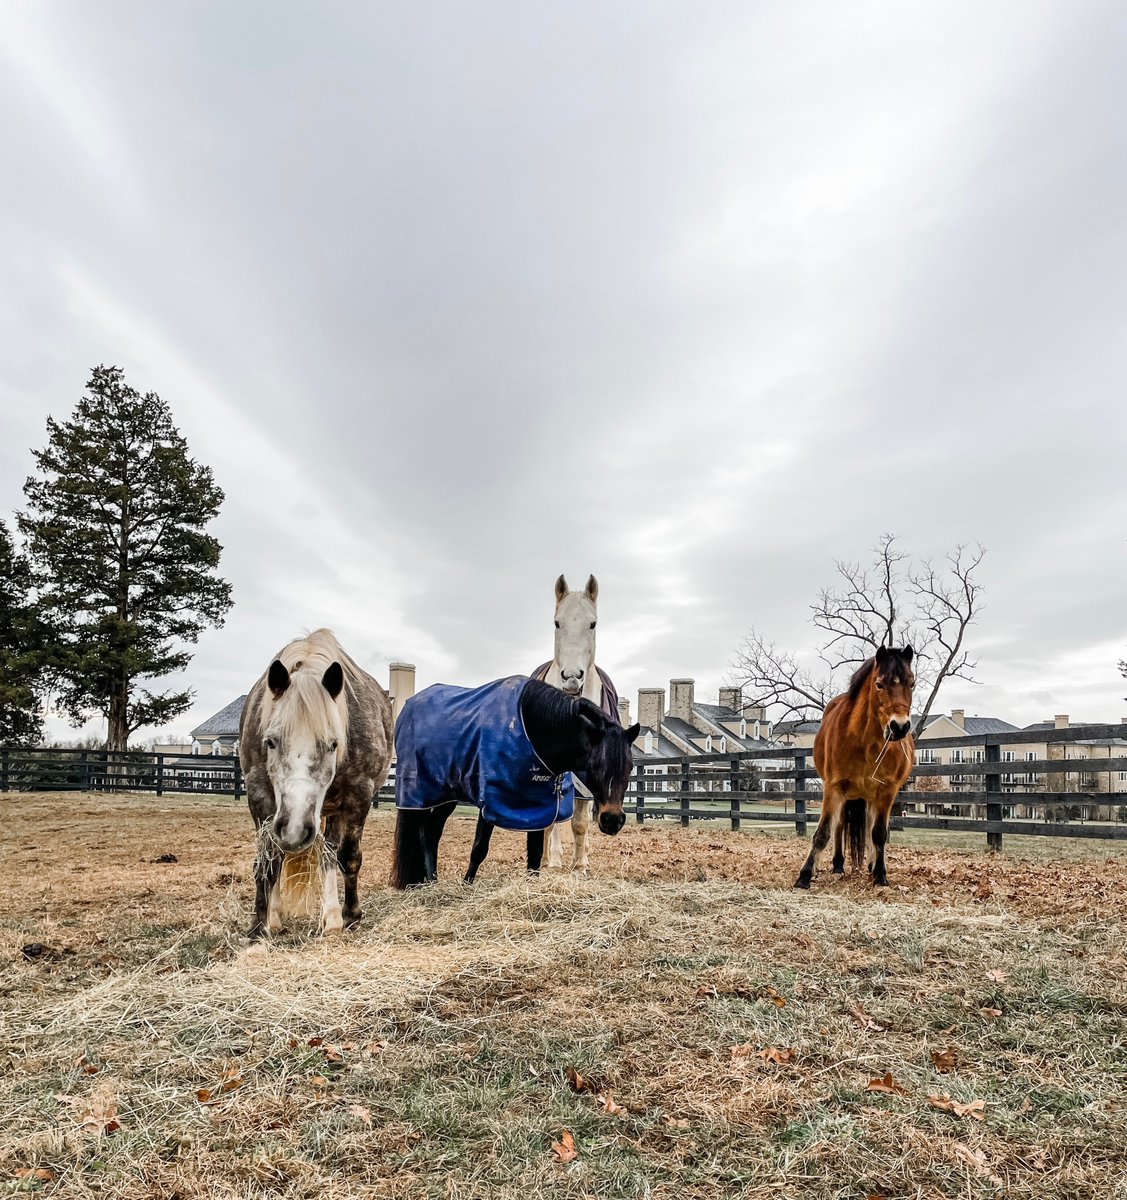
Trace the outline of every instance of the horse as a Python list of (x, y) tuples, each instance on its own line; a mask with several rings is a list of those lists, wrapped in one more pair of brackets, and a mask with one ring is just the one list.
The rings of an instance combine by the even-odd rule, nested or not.
[(848, 832), (852, 867), (859, 870), (866, 857), (875, 886), (888, 886), (885, 851), (892, 808), (914, 765), (914, 745), (910, 718), (915, 678), (912, 666), (913, 648), (909, 644), (900, 649), (882, 646), (854, 672), (847, 692), (828, 703), (814, 743), (814, 764), (824, 783), (821, 814), (810, 852), (794, 885), (799, 888), (810, 888), (819, 853), (827, 847), (832, 831), (835, 837), (832, 873), (844, 874), (844, 836)]
[[(613, 721), (619, 722), (618, 695), (608, 675), (595, 665), (598, 581), (590, 574), (584, 591), (570, 591), (562, 573), (555, 582), (555, 640), (553, 661), (537, 666), (531, 677), (559, 687), (570, 696), (581, 696), (593, 702)], [(586, 787), (580, 781), (570, 822), (574, 842), (573, 869), (584, 870), (588, 867), (587, 836), (590, 824), (590, 796)], [(562, 867), (562, 832), (565, 822), (554, 824), (549, 835), (548, 868)]]
[(570, 772), (585, 771), (600, 830), (613, 837), (625, 824), (623, 800), (633, 769), (631, 745), (640, 732), (637, 724), (625, 730), (587, 699), (572, 697), (541, 681), (515, 675), (475, 689), (436, 684), (406, 701), (396, 727), (396, 822), (389, 885), (400, 889), (436, 881), (438, 845), (446, 822), (460, 800), (474, 803), (480, 810), (466, 882), (472, 882), (486, 856), (494, 827), (528, 831), (528, 868), (537, 872), (542, 862), (544, 830), (569, 814), (575, 798)]
[[(345, 653), (330, 630), (321, 629), (282, 648), (249, 692), (240, 721), (239, 756), (257, 837), (255, 914), (248, 934), (252, 942), (282, 929), (283, 916), (320, 916), (325, 934), (356, 926), (363, 916), (358, 897), (358, 876), (362, 863), (361, 838), (373, 797), (386, 778), (391, 758), (392, 708), (387, 692)], [(340, 905), (336, 875), (338, 867), (344, 878), (344, 909)]]

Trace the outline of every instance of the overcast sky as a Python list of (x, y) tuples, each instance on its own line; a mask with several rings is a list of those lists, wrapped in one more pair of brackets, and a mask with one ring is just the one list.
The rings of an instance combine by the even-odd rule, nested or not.
[(624, 693), (695, 675), (699, 697), (713, 697), (750, 625), (802, 652), (815, 645), (807, 608), (839, 558), (861, 558), (886, 529), (922, 556), (980, 539), (989, 604), (973, 634), (983, 686), (949, 685), (938, 704), (1025, 723), (1065, 711), (1075, 719), (1117, 720), (1127, 709), (1115, 661), (1127, 652), (1127, 370), (1127, 10), (1116, 2), (716, 3), (22, 3), (2, 2), (0, 113), (6, 165), (0, 196), (0, 514), (11, 518), (49, 415), (68, 416), (94, 363), (118, 363), (133, 386), (163, 395), (197, 458), (211, 465), (228, 498), (215, 528), (236, 602), (224, 627), (204, 635), (187, 679), (199, 695), (183, 731), (248, 688), (281, 643), (324, 624), (383, 682), (389, 660), (415, 661), (420, 681), (471, 683), (530, 668), (551, 654), (552, 582), (562, 570), (576, 587), (593, 571), (601, 582), (599, 659)]

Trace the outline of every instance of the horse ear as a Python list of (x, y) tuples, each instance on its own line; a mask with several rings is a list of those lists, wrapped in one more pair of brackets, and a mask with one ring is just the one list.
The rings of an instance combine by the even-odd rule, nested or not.
[(590, 573), (585, 589), (585, 593), (592, 603), (597, 602), (598, 592), (598, 581), (594, 575)]
[(290, 685), (290, 674), (282, 662), (276, 659), (272, 662), (267, 675), (267, 685), (275, 698), (281, 696)]
[(334, 661), (326, 670), (322, 678), (322, 683), (334, 701), (343, 690), (344, 682), (343, 670), (339, 662)]
[(889, 649), (883, 644), (876, 650), (875, 660), (877, 665), (882, 667), (887, 664), (889, 656)]
[(910, 663), (914, 653), (913, 648), (909, 643), (903, 648), (902, 655), (905, 660)]
[(564, 575), (562, 573), (557, 579), (555, 583), (554, 589), (555, 597), (558, 604), (567, 594), (569, 589)]
[(633, 744), (639, 736), (641, 728), (640, 724), (636, 723), (625, 730), (625, 736), (628, 743)]

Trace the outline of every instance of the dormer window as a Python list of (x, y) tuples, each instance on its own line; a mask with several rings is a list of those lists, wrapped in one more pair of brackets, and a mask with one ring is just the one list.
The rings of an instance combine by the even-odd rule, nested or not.
[(741, 739), (747, 739), (747, 724), (746, 719), (741, 719), (740, 728), (740, 735)]
[(652, 731), (647, 731), (645, 736), (644, 751), (647, 754), (652, 754), (654, 751), (654, 737)]
[(712, 735), (708, 734), (706, 737), (705, 753), (711, 753), (713, 749), (713, 742)]
[(719, 752), (724, 754), (727, 750), (727, 746), (726, 737), (721, 737), (719, 747)]
[(753, 735), (756, 740), (759, 740), (761, 736), (761, 727), (760, 723), (757, 719), (754, 726), (754, 733)]
[(214, 757), (223, 754), (223, 748), (221, 743), (217, 738), (213, 743), (211, 749), (211, 753)]

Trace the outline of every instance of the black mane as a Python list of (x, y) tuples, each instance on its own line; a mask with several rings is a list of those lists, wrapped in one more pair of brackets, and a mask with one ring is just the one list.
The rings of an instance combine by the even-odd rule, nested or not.
[[(890, 683), (907, 685), (912, 678), (911, 659), (901, 648), (884, 647), (887, 658), (881, 675), (882, 679)], [(848, 690), (849, 701), (856, 701), (864, 687), (876, 668), (876, 655), (866, 660), (852, 675)]]

